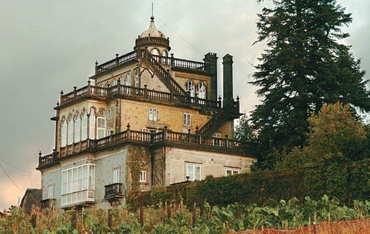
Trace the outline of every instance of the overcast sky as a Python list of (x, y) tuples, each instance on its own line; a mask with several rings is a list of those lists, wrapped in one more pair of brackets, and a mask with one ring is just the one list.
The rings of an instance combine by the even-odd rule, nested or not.
[[(265, 46), (261, 44), (251, 46), (257, 38), (256, 29), (257, 14), (267, 3), (257, 4), (255, 0), (129, 0), (31, 0), (27, 1), (17, 0), (1, 0), (0, 5), (0, 172), (0, 210), (16, 205), (28, 188), (41, 188), (41, 176), (39, 171), (35, 170), (38, 164), (38, 152), (49, 154), (54, 146), (54, 122), (49, 119), (55, 115), (53, 108), (58, 100), (60, 91), (71, 92), (74, 86), (81, 87), (86, 86), (88, 77), (93, 75), (95, 61), (102, 63), (114, 58), (116, 53), (121, 55), (133, 51), (135, 40), (140, 33), (148, 28), (151, 14), (151, 3), (154, 2), (155, 25), (170, 39), (171, 52), (178, 58), (201, 61), (207, 52), (215, 52), (218, 56), (219, 68), (222, 66), (222, 57), (229, 52), (234, 58), (234, 96), (240, 96), (241, 112), (249, 113), (258, 102), (254, 88), (248, 84), (254, 71), (253, 67)], [(352, 13), (353, 21), (345, 30), (352, 36), (343, 43), (351, 45), (356, 58), (362, 58), (361, 68), (370, 71), (370, 45), (368, 37), (370, 33), (370, 1), (358, 0), (338, 0), (338, 3), (347, 8), (347, 13)], [(219, 69), (219, 80), (223, 71)]]

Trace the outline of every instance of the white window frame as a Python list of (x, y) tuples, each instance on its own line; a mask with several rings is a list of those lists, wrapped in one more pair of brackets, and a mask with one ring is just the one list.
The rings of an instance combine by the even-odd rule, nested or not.
[(49, 185), (47, 188), (47, 194), (46, 199), (54, 199), (54, 185)]
[(189, 126), (193, 125), (191, 123), (191, 119), (192, 115), (188, 113), (184, 113), (183, 116), (183, 125), (185, 126)]
[(120, 169), (118, 168), (114, 168), (112, 172), (112, 182), (113, 184), (120, 183)]
[(149, 107), (148, 113), (148, 117), (149, 121), (158, 121), (158, 112), (157, 108), (155, 108), (151, 107), (150, 109)]
[(65, 118), (63, 118), (61, 124), (61, 142), (60, 140), (61, 144), (60, 142), (61, 145), (59, 146), (64, 147), (65, 147), (67, 143), (67, 122)]
[(141, 170), (140, 173), (140, 175), (139, 182), (143, 183), (147, 182), (147, 172), (145, 170)]
[(64, 207), (81, 203), (86, 202), (94, 202), (95, 196), (95, 164), (88, 163), (62, 170), (62, 179), (61, 202), (61, 206)]
[(98, 117), (97, 118), (97, 139), (103, 138), (106, 137), (106, 118), (105, 113), (104, 111), (100, 111), (100, 113)]
[(95, 109), (91, 108), (90, 112), (89, 121), (89, 138), (91, 139), (95, 139), (95, 119), (96, 121)]
[(75, 118), (74, 126), (75, 125), (74, 133), (74, 142), (79, 142), (81, 139), (81, 120), (79, 115), (77, 114), (77, 115)]
[(193, 81), (192, 80), (188, 80), (186, 83), (186, 93), (187, 91), (190, 95), (190, 97), (195, 97), (195, 85)]
[(81, 140), (83, 141), (87, 139), (88, 124), (88, 120), (86, 111), (85, 110), (82, 112), (81, 119)]
[(230, 168), (226, 168), (225, 171), (225, 176), (228, 176), (240, 174), (240, 169)]
[(67, 145), (71, 145), (74, 141), (73, 142), (74, 130), (74, 122), (71, 114), (68, 118), (67, 123)]
[(200, 164), (187, 164), (186, 167), (186, 176), (189, 177), (189, 181), (201, 180), (202, 178), (202, 174), (201, 172), (202, 168)]

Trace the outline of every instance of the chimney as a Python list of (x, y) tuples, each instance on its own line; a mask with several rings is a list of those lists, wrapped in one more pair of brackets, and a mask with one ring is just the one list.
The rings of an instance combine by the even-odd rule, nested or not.
[(233, 62), (233, 58), (231, 55), (227, 54), (223, 57), (223, 99), (223, 106), (231, 100), (233, 100), (233, 74), (232, 76), (233, 71), (232, 66)]
[(207, 71), (211, 76), (211, 88), (208, 98), (212, 100), (217, 100), (217, 95), (218, 97), (217, 90), (217, 54), (215, 53), (207, 53), (205, 56), (204, 60), (203, 58), (205, 65), (205, 71)]

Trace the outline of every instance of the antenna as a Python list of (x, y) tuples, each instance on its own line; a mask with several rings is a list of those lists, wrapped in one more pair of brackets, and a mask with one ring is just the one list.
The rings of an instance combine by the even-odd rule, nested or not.
[(154, 11), (153, 2), (152, 4), (152, 18), (154, 16), (153, 11)]

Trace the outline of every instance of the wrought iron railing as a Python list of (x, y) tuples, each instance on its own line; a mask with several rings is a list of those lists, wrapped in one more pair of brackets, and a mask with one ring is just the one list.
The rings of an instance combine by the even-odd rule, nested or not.
[(109, 201), (114, 200), (118, 198), (122, 198), (123, 194), (123, 187), (122, 183), (112, 183), (114, 184), (105, 185), (105, 193), (104, 198)]

